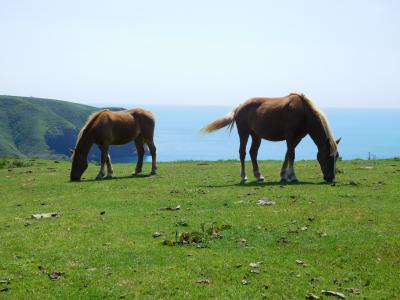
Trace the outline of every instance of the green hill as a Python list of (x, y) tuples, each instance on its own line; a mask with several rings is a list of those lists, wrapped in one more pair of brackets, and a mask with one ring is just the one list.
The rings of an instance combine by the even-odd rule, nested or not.
[[(50, 157), (69, 156), (69, 149), (75, 145), (77, 134), (91, 113), (99, 109), (95, 107), (64, 101), (49, 99), (45, 99), (29, 97), (8, 96), (4, 95), (0, 97), (0, 156), (33, 157)], [(133, 146), (130, 145), (113, 149), (112, 155), (116, 158), (116, 161), (121, 160), (126, 157), (132, 157), (133, 151)], [(98, 152), (95, 146), (89, 155), (89, 159), (98, 159)]]
[(23, 157), (28, 156), (47, 157), (53, 155), (68, 155), (68, 148), (62, 149), (62, 146), (73, 145), (77, 134), (89, 115), (98, 108), (64, 101), (28, 97), (6, 96), (0, 96), (0, 156), (16, 156)]

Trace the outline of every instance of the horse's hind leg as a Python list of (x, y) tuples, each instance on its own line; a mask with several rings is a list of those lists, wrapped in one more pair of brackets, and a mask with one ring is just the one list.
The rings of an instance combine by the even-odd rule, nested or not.
[(157, 167), (156, 158), (156, 147), (153, 140), (152, 139), (148, 141), (147, 140), (147, 144), (149, 148), (151, 156), (152, 156), (152, 163), (151, 174), (156, 174)]
[(144, 144), (143, 139), (140, 135), (139, 137), (135, 139), (135, 144), (137, 152), (138, 157), (136, 166), (135, 171), (132, 175), (137, 175), (141, 173), (142, 171), (143, 160), (145, 151), (144, 148)]
[(253, 133), (251, 134), (252, 140), (252, 144), (250, 150), (250, 156), (252, 161), (253, 169), (253, 173), (257, 181), (264, 181), (264, 177), (261, 174), (259, 170), (259, 168), (257, 160), (258, 151), (261, 143), (261, 138), (257, 135)]
[(144, 141), (147, 145), (149, 149), (150, 153), (152, 157), (152, 163), (151, 174), (155, 174), (157, 169), (156, 156), (156, 147), (154, 143), (154, 131), (155, 125), (154, 120), (152, 120), (148, 119), (145, 123), (143, 123), (142, 131), (142, 135), (144, 139)]
[(241, 183), (243, 183), (247, 182), (248, 179), (246, 175), (245, 164), (246, 151), (246, 147), (249, 136), (249, 132), (244, 130), (239, 129), (239, 126), (238, 129), (238, 133), (240, 138), (240, 142), (239, 153), (241, 165)]

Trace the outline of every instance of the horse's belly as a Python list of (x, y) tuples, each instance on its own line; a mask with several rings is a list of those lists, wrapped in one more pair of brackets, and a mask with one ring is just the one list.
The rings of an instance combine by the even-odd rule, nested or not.
[(282, 134), (280, 134), (276, 132), (271, 133), (267, 132), (263, 135), (261, 135), (262, 138), (266, 140), (273, 141), (281, 141), (286, 140), (286, 137)]
[(134, 140), (139, 134), (139, 130), (137, 126), (134, 122), (118, 123), (117, 122), (113, 124), (112, 133), (111, 144), (116, 145), (121, 145), (126, 144)]
[(281, 141), (286, 139), (285, 129), (281, 127), (276, 124), (274, 124), (267, 122), (259, 122), (255, 124), (254, 123), (252, 130), (258, 135), (264, 139), (271, 141)]
[(123, 145), (128, 143), (134, 140), (137, 136), (138, 135), (136, 131), (132, 130), (124, 133), (115, 134), (113, 135), (112, 144), (115, 145)]

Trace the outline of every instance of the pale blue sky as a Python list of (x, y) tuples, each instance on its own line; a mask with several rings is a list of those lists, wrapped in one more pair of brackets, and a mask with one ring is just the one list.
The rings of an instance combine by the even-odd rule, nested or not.
[(16, 1), (0, 0), (0, 94), (5, 94), (63, 99), (94, 105), (122, 105), (126, 107), (141, 105), (235, 105), (252, 96), (276, 96), (285, 95), (292, 91), (303, 91), (323, 107), (400, 107), (400, 1), (354, 1), (350, 0), (280, 1), (115, 1)]

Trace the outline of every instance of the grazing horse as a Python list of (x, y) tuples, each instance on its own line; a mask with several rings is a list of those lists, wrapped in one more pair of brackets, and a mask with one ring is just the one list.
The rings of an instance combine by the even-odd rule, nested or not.
[(105, 163), (107, 166), (107, 178), (111, 178), (113, 171), (110, 157), (108, 150), (110, 145), (122, 145), (134, 141), (137, 150), (138, 158), (135, 171), (132, 175), (141, 174), (144, 155), (144, 144), (147, 144), (152, 157), (152, 165), (151, 174), (155, 174), (156, 170), (156, 148), (154, 144), (153, 139), (155, 124), (155, 119), (152, 112), (141, 109), (133, 109), (114, 112), (106, 109), (93, 113), (80, 131), (77, 140), (75, 149), (71, 150), (72, 156), (72, 166), (70, 176), (70, 181), (79, 181), (83, 173), (88, 168), (87, 157), (90, 149), (93, 144), (97, 144), (101, 152), (101, 167), (96, 179), (101, 179), (105, 177)]
[(245, 170), (246, 145), (250, 135), (252, 138), (252, 144), (250, 150), (254, 176), (259, 181), (263, 181), (264, 179), (259, 170), (257, 159), (258, 150), (262, 139), (273, 141), (281, 141), (286, 140), (287, 150), (280, 174), (282, 182), (298, 182), (294, 170), (295, 148), (304, 136), (309, 134), (316, 145), (318, 149), (317, 158), (322, 171), (324, 180), (331, 182), (335, 179), (336, 167), (336, 161), (338, 157), (338, 152), (337, 145), (341, 139), (335, 141), (333, 136), (329, 128), (327, 120), (325, 116), (309, 98), (303, 94), (296, 93), (292, 93), (287, 96), (278, 98), (253, 98), (248, 100), (242, 104), (225, 116), (213, 122), (202, 129), (205, 134), (227, 126), (231, 131), (235, 121), (240, 139), (240, 147), (239, 151), (241, 164), (241, 176), (242, 182), (246, 182), (247, 178)]

